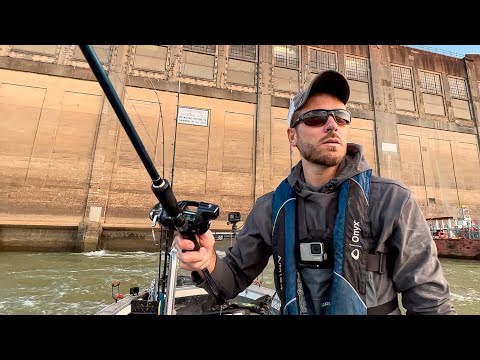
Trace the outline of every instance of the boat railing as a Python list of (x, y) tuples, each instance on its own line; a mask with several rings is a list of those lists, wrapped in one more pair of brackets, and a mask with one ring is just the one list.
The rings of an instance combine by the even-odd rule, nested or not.
[(434, 239), (450, 238), (480, 240), (480, 227), (476, 226), (470, 226), (472, 227), (460, 228), (456, 227), (452, 228), (436, 229), (438, 228), (431, 228), (431, 234)]

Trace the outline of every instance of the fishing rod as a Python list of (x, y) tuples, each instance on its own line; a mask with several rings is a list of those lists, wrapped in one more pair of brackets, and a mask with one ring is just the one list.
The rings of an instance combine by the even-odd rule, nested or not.
[[(178, 202), (168, 181), (160, 176), (146, 150), (108, 77), (91, 45), (79, 45), (83, 54), (123, 127), (152, 181), (151, 189), (159, 202), (152, 209), (149, 215), (153, 224), (159, 223), (170, 230), (176, 230), (194, 243), (193, 251), (198, 250), (200, 246), (194, 234), (202, 235), (209, 229), (211, 220), (216, 219), (219, 214), (219, 206), (214, 204), (194, 201), (184, 201)], [(205, 268), (202, 272), (214, 295), (219, 295), (218, 290), (209, 271)], [(171, 270), (176, 270), (176, 264), (172, 261), (169, 266)], [(169, 279), (169, 283), (173, 284), (173, 279)], [(168, 289), (171, 295), (173, 289)], [(173, 303), (173, 299), (166, 299)]]

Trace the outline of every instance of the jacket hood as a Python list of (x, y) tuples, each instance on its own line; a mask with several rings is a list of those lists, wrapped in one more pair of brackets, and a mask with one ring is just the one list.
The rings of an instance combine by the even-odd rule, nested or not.
[(347, 143), (347, 151), (345, 156), (339, 165), (336, 176), (328, 182), (318, 187), (311, 186), (305, 183), (304, 179), (302, 161), (300, 160), (293, 168), (287, 179), (290, 185), (300, 196), (305, 197), (311, 192), (321, 192), (326, 193), (336, 191), (336, 188), (344, 181), (364, 171), (371, 169), (366, 160), (363, 154), (362, 147), (361, 145), (352, 143)]

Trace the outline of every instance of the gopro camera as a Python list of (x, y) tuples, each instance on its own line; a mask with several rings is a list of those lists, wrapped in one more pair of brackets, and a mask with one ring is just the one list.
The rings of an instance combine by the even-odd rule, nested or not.
[(325, 251), (324, 242), (311, 242), (309, 243), (300, 243), (300, 260), (308, 262), (321, 262), (327, 260), (327, 254)]
[(228, 215), (228, 220), (227, 224), (234, 224), (240, 221), (241, 220), (241, 216), (240, 212), (229, 212)]

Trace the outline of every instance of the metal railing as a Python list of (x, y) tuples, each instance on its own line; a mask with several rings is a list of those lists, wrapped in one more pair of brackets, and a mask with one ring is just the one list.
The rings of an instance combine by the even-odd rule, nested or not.
[(429, 46), (425, 45), (401, 45), (407, 47), (414, 48), (426, 51), (440, 54), (445, 55), (451, 57), (460, 58), (460, 59), (464, 58), (464, 55), (454, 52)]

